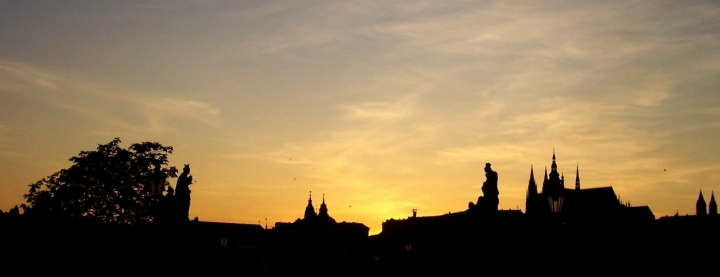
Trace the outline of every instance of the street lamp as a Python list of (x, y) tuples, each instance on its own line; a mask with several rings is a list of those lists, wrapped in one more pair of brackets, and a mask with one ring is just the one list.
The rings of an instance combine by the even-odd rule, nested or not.
[(551, 213), (557, 214), (562, 212), (564, 196), (562, 195), (556, 196), (558, 195), (554, 196), (548, 196), (548, 205), (549, 203)]
[(166, 207), (163, 207), (166, 205), (162, 199), (163, 195), (166, 178), (165, 174), (160, 170), (160, 166), (156, 165), (154, 170), (149, 177), (149, 184), (151, 196), (154, 199), (151, 204), (151, 209), (153, 217), (153, 220), (157, 225), (158, 221), (163, 221), (163, 214)]
[(149, 182), (150, 182), (150, 191), (152, 196), (158, 198), (163, 196), (165, 180), (166, 180), (165, 176), (160, 170), (159, 166), (156, 166), (154, 172), (151, 174)]

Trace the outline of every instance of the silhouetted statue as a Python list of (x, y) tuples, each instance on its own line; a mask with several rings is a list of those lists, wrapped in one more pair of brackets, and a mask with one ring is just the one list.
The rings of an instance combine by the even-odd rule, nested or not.
[(483, 196), (478, 198), (478, 203), (474, 206), (469, 206), (470, 209), (480, 209), (481, 211), (488, 212), (497, 211), (498, 209), (499, 200), (498, 195), (499, 195), (498, 184), (498, 176), (497, 172), (493, 171), (490, 163), (486, 163), (484, 170), (486, 173), (486, 180), (483, 184), (482, 188)]
[(189, 221), (190, 196), (191, 190), (190, 192), (189, 187), (192, 183), (192, 177), (190, 174), (190, 169), (188, 164), (186, 164), (183, 169), (183, 171), (178, 178), (176, 185), (174, 200), (177, 214), (176, 213), (178, 221)]
[(160, 200), (160, 214), (158, 218), (156, 218), (156, 223), (161, 224), (165, 224), (169, 221), (174, 221), (178, 216), (177, 208), (175, 204), (174, 194), (174, 190), (172, 186), (168, 186), (166, 193)]
[(493, 171), (490, 163), (486, 163), (486, 165), (484, 169), (486, 173), (486, 181), (483, 183), (482, 190), (485, 197), (491, 197), (495, 196), (496, 198), (499, 194), (498, 185), (498, 176), (497, 172)]

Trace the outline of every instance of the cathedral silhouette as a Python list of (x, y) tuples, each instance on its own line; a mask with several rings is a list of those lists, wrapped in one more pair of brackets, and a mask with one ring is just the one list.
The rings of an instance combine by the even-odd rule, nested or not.
[[(457, 275), (471, 273), (478, 274), (499, 272), (536, 274), (540, 272), (555, 274), (562, 273), (633, 272), (644, 273), (694, 269), (694, 265), (709, 264), (717, 260), (713, 250), (720, 247), (720, 242), (713, 239), (720, 230), (720, 218), (713, 192), (707, 203), (701, 190), (695, 205), (696, 214), (667, 216), (656, 219), (649, 206), (634, 206), (620, 200), (612, 187), (582, 188), (577, 164), (574, 186), (567, 187), (554, 150), (549, 173), (546, 167), (541, 187), (536, 183), (534, 169), (531, 165), (524, 209), (498, 210), (499, 194), (498, 174), (487, 162), (484, 169), (486, 178), (477, 201), (469, 203), (467, 210), (432, 216), (418, 216), (415, 208), (407, 219), (386, 219), (379, 234), (369, 237), (369, 228), (361, 223), (338, 221), (332, 217), (324, 193), (317, 211), (310, 193), (301, 217), (292, 222), (277, 222), (272, 229), (266, 225), (207, 222), (196, 220), (167, 225), (147, 226), (98, 225), (76, 218), (40, 218), (12, 213), (0, 213), (0, 222), (9, 227), (3, 239), (8, 251), (17, 254), (7, 263), (20, 268), (28, 268), (35, 263), (35, 259), (24, 259), (39, 251), (58, 258), (44, 263), (45, 268), (76, 273), (82, 269), (91, 273), (92, 269), (74, 265), (87, 263), (88, 259), (96, 266), (110, 269), (119, 264), (136, 265), (125, 269), (132, 271), (142, 268), (174, 273), (192, 271), (214, 275), (243, 272), (247, 276), (293, 276), (300, 275), (324, 276)], [(78, 259), (85, 256), (62, 255), (70, 249), (79, 253), (103, 253)], [(46, 236), (45, 230), (58, 230), (63, 237)], [(639, 260), (666, 261), (660, 266), (644, 263)], [(302, 199), (298, 203), (298, 214), (302, 209)]]
[(543, 179), (542, 188), (539, 193), (535, 180), (533, 169), (531, 166), (529, 185), (527, 189), (525, 214), (535, 220), (576, 224), (600, 224), (610, 221), (621, 221), (630, 222), (654, 220), (655, 216), (648, 206), (641, 206), (633, 207), (628, 203), (622, 203), (615, 193), (612, 187), (581, 188), (579, 166), (576, 166), (576, 171), (574, 188), (565, 188), (565, 177), (559, 173), (555, 154), (553, 150), (551, 169), (549, 175), (546, 168)]

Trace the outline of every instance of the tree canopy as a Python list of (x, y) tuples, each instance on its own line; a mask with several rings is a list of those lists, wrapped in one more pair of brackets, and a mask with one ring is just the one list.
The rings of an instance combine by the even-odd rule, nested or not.
[(148, 142), (136, 143), (125, 149), (118, 146), (121, 142), (118, 137), (106, 144), (100, 144), (95, 151), (82, 151), (76, 156), (69, 159), (74, 164), (30, 185), (29, 193), (24, 195), (27, 201), (22, 207), (26, 214), (31, 215), (54, 216), (74, 218), (83, 218), (103, 223), (142, 224), (153, 222), (154, 207), (159, 199), (152, 196), (149, 185), (152, 180), (161, 180), (163, 189), (169, 184), (167, 179), (177, 177), (178, 169), (168, 166), (168, 155), (173, 152), (173, 148), (156, 142)]

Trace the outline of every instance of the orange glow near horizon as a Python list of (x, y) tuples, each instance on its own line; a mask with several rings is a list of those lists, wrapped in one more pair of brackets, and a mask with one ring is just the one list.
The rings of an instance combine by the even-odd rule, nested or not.
[(612, 186), (617, 195), (635, 205), (648, 205), (656, 215), (692, 214), (700, 189), (708, 196), (720, 186), (720, 77), (720, 36), (716, 27), (720, 4), (694, 1), (675, 6), (659, 3), (579, 1), (548, 6), (533, 2), (411, 3), (375, 1), (359, 4), (322, 1), (307, 5), (294, 2), (216, 3), (181, 1), (174, 5), (115, 3), (83, 3), (78, 5), (7, 3), (0, 11), (0, 42), (0, 173), (0, 210), (23, 204), (28, 185), (70, 165), (69, 158), (120, 136), (124, 148), (135, 142), (155, 141), (174, 148), (170, 165), (190, 164), (194, 178), (190, 216), (205, 221), (248, 223), (292, 222), (303, 216), (308, 191), (325, 196), (330, 215), (340, 222), (360, 222), (370, 227), (370, 234), (380, 233), (383, 220), (409, 217), (416, 208), (420, 217), (463, 211), (480, 196), (486, 161), (499, 175), (500, 209), (523, 209), (531, 165), (540, 184), (544, 167), (549, 167), (554, 147), (560, 172), (573, 184), (577, 164), (583, 188)]

